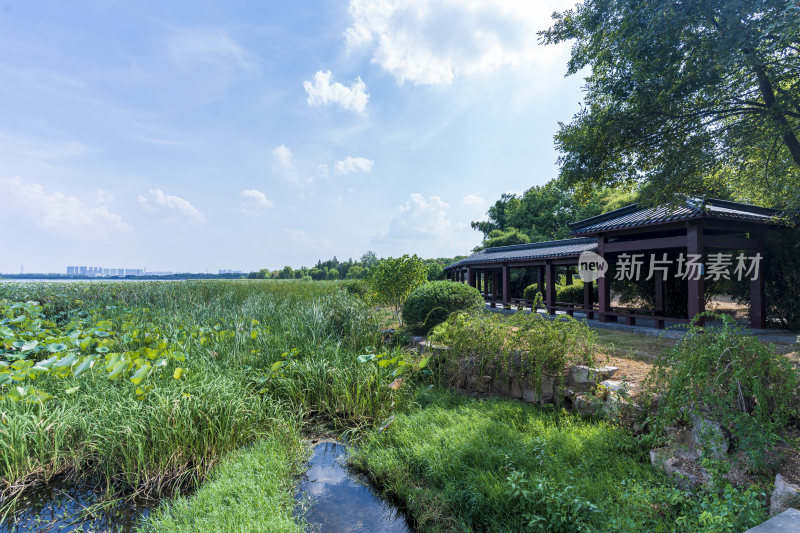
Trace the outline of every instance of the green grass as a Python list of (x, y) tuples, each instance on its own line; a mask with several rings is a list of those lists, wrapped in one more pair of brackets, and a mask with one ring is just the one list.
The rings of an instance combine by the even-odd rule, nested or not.
[[(385, 432), (374, 434), (359, 447), (353, 462), (366, 472), (385, 493), (402, 502), (416, 521), (418, 528), (425, 531), (578, 531), (582, 521), (586, 531), (673, 531), (677, 520), (696, 520), (700, 513), (696, 507), (684, 508), (683, 499), (694, 504), (692, 495), (675, 490), (651, 467), (645, 450), (624, 430), (604, 422), (586, 421), (574, 415), (554, 410), (544, 410), (512, 400), (476, 400), (452, 393), (434, 390), (422, 395), (420, 400), (424, 407), (399, 416)], [(717, 531), (686, 523), (685, 531)], [(515, 495), (513, 481), (528, 491), (527, 496)], [(756, 502), (757, 517), (761, 518), (760, 503)], [(537, 516), (543, 521), (531, 526)], [(586, 510), (593, 505), (598, 512)], [(566, 525), (558, 527), (562, 518)]]
[(180, 533), (193, 532), (303, 532), (303, 526), (292, 518), (294, 477), (303, 455), (299, 447), (296, 434), (276, 432), (252, 447), (226, 459), (212, 474), (209, 479), (195, 494), (165, 502), (150, 518), (142, 530), (148, 532)]
[[(290, 427), (298, 436), (304, 427), (336, 432), (365, 428), (387, 417), (393, 409), (402, 405), (407, 391), (388, 389), (393, 369), (358, 363), (357, 357), (380, 342), (379, 331), (368, 307), (333, 284), (256, 281), (184, 282), (0, 285), (0, 300), (23, 301), (33, 298), (44, 303), (47, 315), (61, 324), (91, 309), (97, 320), (122, 316), (133, 323), (130, 335), (115, 331), (113, 351), (135, 349), (141, 342), (131, 332), (136, 329), (157, 335), (187, 354), (186, 361), (170, 365), (144, 382), (151, 388), (142, 398), (128, 379), (111, 381), (99, 370), (74, 378), (40, 374), (32, 383), (54, 397), (40, 404), (0, 399), (0, 492), (0, 517), (9, 507), (8, 498), (34, 483), (50, 480), (57, 475), (99, 481), (110, 488), (109, 496), (132, 492), (160, 499), (198, 486), (223, 458), (268, 437), (276, 427)], [(173, 365), (187, 367), (187, 377), (173, 379)], [(278, 373), (271, 369), (282, 360)]]
[[(55, 477), (96, 481), (108, 488), (108, 498), (134, 494), (162, 499), (159, 507), (143, 527), (149, 531), (289, 531), (299, 528), (291, 516), (293, 478), (302, 457), (302, 434), (307, 432), (350, 435), (359, 447), (355, 460), (385, 492), (401, 501), (422, 531), (516, 531), (535, 528), (537, 515), (548, 530), (556, 531), (560, 519), (572, 525), (586, 523), (589, 531), (672, 531), (677, 523), (685, 531), (740, 531), (763, 512), (756, 497), (734, 493), (727, 508), (716, 497), (684, 493), (672, 488), (650, 467), (646, 453), (628, 433), (607, 423), (586, 421), (566, 412), (544, 411), (517, 401), (480, 401), (436, 390), (426, 392), (424, 372), (404, 374), (405, 383), (397, 390), (388, 387), (401, 360), (409, 370), (418, 362), (397, 348), (371, 361), (358, 362), (358, 355), (381, 350), (380, 314), (335, 284), (264, 281), (107, 283), (0, 284), (0, 301), (42, 301), (47, 316), (60, 326), (40, 340), (54, 342), (77, 316), (90, 321), (111, 320), (115, 325), (108, 340), (112, 351), (132, 351), (153, 342), (153, 335), (172, 352), (186, 353), (186, 361), (173, 360), (143, 383), (149, 388), (142, 394), (128, 378), (109, 380), (107, 371), (95, 369), (77, 378), (41, 373), (31, 383), (53, 397), (43, 402), (0, 400), (0, 521), (22, 490)], [(712, 530), (699, 523), (703, 510), (729, 525)], [(374, 429), (394, 413), (396, 418), (384, 433)], [(173, 369), (185, 366), (187, 374), (175, 380)], [(14, 359), (20, 353), (0, 344)], [(751, 518), (738, 518), (745, 508)]]

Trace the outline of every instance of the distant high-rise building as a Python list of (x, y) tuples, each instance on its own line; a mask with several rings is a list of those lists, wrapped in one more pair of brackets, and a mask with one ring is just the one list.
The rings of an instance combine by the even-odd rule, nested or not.
[(240, 270), (220, 269), (219, 271), (218, 269), (218, 274), (222, 275), (223, 274), (240, 274), (244, 273)]

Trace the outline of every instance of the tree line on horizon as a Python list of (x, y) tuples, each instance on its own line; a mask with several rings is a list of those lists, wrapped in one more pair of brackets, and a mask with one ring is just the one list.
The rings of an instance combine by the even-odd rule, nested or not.
[[(341, 280), (348, 279), (352, 280), (367, 279), (376, 266), (385, 259), (378, 257), (374, 251), (367, 251), (357, 261), (351, 258), (345, 261), (339, 261), (336, 256), (324, 261), (320, 260), (312, 267), (305, 266), (295, 269), (288, 265), (279, 270), (262, 269), (256, 272), (252, 272), (248, 275), (248, 279), (276, 279), (289, 280), (293, 279), (310, 281), (335, 280)], [(422, 259), (427, 269), (427, 280), (432, 281), (444, 279), (444, 267), (463, 258), (463, 255), (450, 258), (445, 257)]]

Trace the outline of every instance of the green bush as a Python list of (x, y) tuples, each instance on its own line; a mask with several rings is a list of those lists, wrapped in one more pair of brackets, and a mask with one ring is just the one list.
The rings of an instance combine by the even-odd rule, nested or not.
[[(583, 283), (574, 283), (573, 285), (559, 286), (556, 287), (556, 301), (560, 302), (575, 303), (582, 304), (584, 300), (584, 290)], [(597, 303), (598, 297), (598, 293), (596, 283), (593, 287), (593, 301)]]
[(477, 358), (483, 367), (496, 366), (507, 372), (510, 368), (513, 360), (519, 357), (522, 377), (531, 377), (532, 383), (540, 383), (543, 374), (561, 377), (568, 364), (582, 364), (593, 366), (598, 350), (595, 333), (585, 324), (569, 317), (556, 320), (551, 320), (537, 313), (516, 313), (510, 317), (491, 313), (462, 313), (453, 314), (431, 332), (429, 338), (433, 343), (448, 346), (441, 372), (453, 372), (462, 360), (469, 358)]
[(465, 284), (442, 281), (434, 281), (421, 286), (412, 291), (404, 303), (402, 312), (403, 320), (413, 332), (420, 334), (426, 334), (430, 329), (446, 320), (449, 315), (454, 312), (479, 308), (484, 304), (483, 299), (478, 290)]
[(778, 354), (755, 337), (742, 334), (729, 316), (704, 313), (700, 317), (722, 320), (722, 328), (702, 328), (696, 318), (684, 338), (670, 350), (665, 352), (656, 360), (646, 385), (650, 394), (660, 394), (655, 422), (656, 429), (671, 425), (680, 420), (690, 424), (696, 416), (716, 420), (734, 437), (737, 447), (758, 464), (792, 420), (799, 416), (797, 391), (800, 384), (798, 372), (784, 356)]
[(538, 289), (538, 285), (534, 283), (526, 287), (523, 292), (523, 296), (525, 300), (531, 301), (535, 300), (537, 294), (539, 294)]
[[(578, 282), (571, 285), (556, 285), (556, 302), (576, 303), (583, 304), (583, 283)], [(531, 284), (523, 291), (523, 297), (527, 300), (534, 300), (538, 292), (538, 284)], [(597, 302), (597, 286), (593, 285), (593, 301)]]
[(370, 292), (370, 286), (368, 281), (363, 279), (349, 279), (342, 282), (341, 285), (344, 290), (349, 293), (362, 298), (367, 296)]

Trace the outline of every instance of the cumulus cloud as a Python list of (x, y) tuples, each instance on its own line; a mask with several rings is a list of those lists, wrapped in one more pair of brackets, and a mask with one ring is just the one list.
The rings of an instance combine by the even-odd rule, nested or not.
[(419, 194), (410, 194), (410, 200), (400, 206), (390, 220), (388, 232), (382, 232), (376, 235), (375, 241), (403, 241), (446, 237), (453, 225), (447, 216), (447, 210), (451, 207), (438, 196), (431, 196), (427, 198)]
[(398, 82), (409, 82), (421, 85), (448, 85), (457, 77), (488, 73), (502, 67), (528, 65), (543, 55), (543, 50), (538, 47), (536, 32), (548, 26), (551, 22), (550, 15), (555, 8), (569, 8), (569, 2), (557, 0), (544, 1), (518, 0), (350, 0), (349, 11), (353, 22), (344, 34), (348, 49), (369, 48), (372, 54), (372, 61), (394, 76)]
[(366, 91), (366, 86), (359, 76), (349, 87), (337, 82), (333, 82), (333, 74), (329, 70), (316, 72), (312, 81), (304, 81), (303, 86), (308, 96), (307, 101), (309, 106), (337, 104), (344, 109), (364, 114), (369, 97)]
[(370, 173), (373, 167), (374, 161), (361, 157), (354, 157), (348, 156), (343, 160), (336, 162), (335, 167), (337, 174), (360, 173)]
[(167, 195), (160, 189), (151, 189), (147, 197), (143, 196), (138, 196), (138, 202), (142, 208), (149, 212), (160, 214), (161, 216), (173, 218), (177, 217), (196, 222), (204, 222), (205, 218), (203, 214), (188, 201), (180, 197), (171, 195)]
[(294, 171), (293, 154), (289, 148), (284, 143), (273, 149), (273, 155), (275, 163), (272, 169), (278, 172)]
[(476, 195), (468, 194), (462, 198), (462, 203), (465, 205), (480, 205), (485, 202), (484, 198)]
[(126, 232), (133, 229), (123, 221), (120, 215), (110, 212), (106, 206), (89, 206), (74, 196), (57, 192), (49, 193), (39, 184), (26, 183), (19, 177), (0, 179), (0, 197), (4, 198), (3, 209), (4, 213), (13, 213), (18, 216), (30, 219), (39, 226), (62, 233), (74, 235), (101, 235), (111, 232)]
[(239, 195), (241, 202), (241, 210), (244, 214), (251, 215), (256, 215), (266, 209), (273, 207), (273, 202), (269, 200), (263, 192), (255, 189), (247, 189), (241, 191)]

